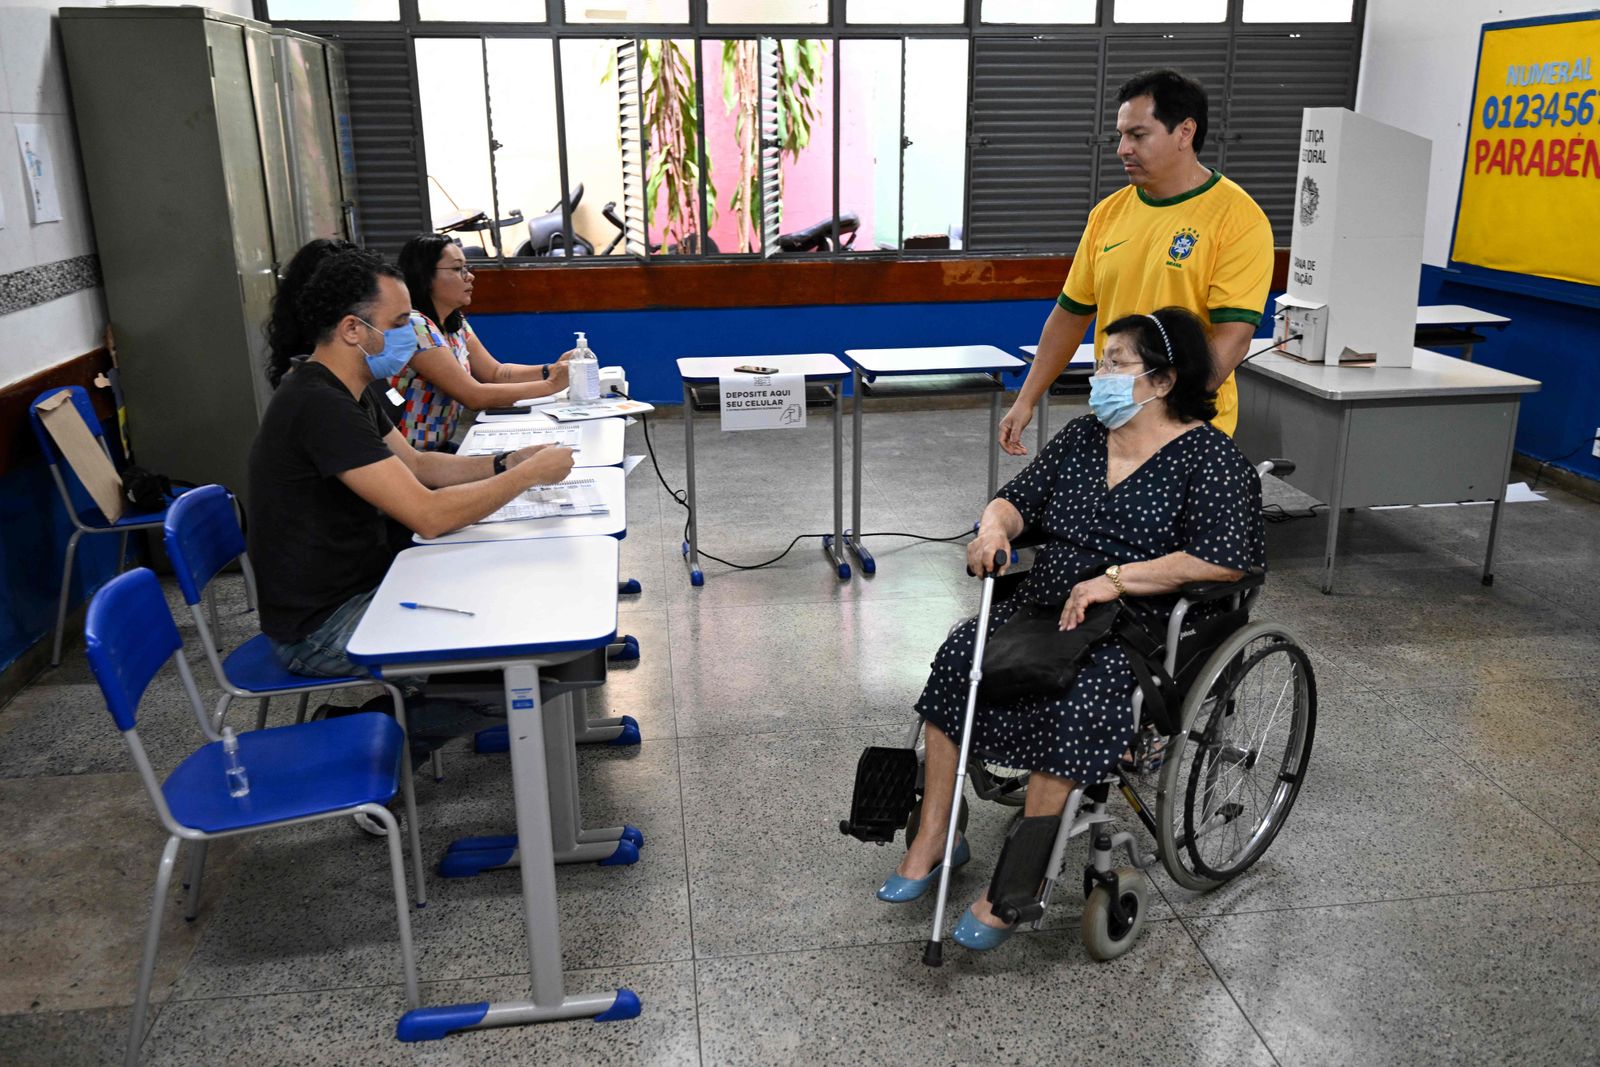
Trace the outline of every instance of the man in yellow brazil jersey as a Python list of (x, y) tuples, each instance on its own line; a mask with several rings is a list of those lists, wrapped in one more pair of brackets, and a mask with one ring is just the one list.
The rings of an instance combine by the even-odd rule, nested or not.
[(1208, 101), (1202, 85), (1173, 70), (1152, 70), (1136, 75), (1118, 89), (1118, 155), (1131, 184), (1100, 201), (1091, 211), (1062, 292), (1043, 329), (1036, 357), (1017, 398), (1000, 424), (999, 444), (1011, 455), (1027, 454), (1020, 440), (1039, 400), (1070, 361), (1092, 318), (1096, 323), (1094, 342), (1099, 357), (1105, 325), (1126, 315), (1171, 306), (1186, 308), (1208, 323), (1216, 367), (1217, 416), (1212, 425), (1231, 435), (1237, 423), (1238, 401), (1233, 372), (1246, 355), (1252, 337), (1261, 320), (1273, 268), (1274, 240), (1266, 215), (1241, 187), (1198, 161), (1208, 128)]

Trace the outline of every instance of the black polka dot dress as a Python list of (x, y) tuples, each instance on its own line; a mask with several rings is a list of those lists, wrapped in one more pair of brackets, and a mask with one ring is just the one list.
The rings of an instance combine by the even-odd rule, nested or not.
[[(1024, 581), (1014, 594), (992, 606), (991, 626), (1007, 621), (1023, 603), (1063, 604), (1079, 574), (1103, 572), (1110, 564), (1146, 561), (1181, 550), (1215, 565), (1253, 572), (1266, 566), (1259, 477), (1229, 437), (1204, 423), (1179, 435), (1111, 490), (1107, 488), (1107, 430), (1091, 415), (1067, 425), (1030, 465), (996, 494), (1016, 506), (1028, 527), (1048, 535)], [(985, 759), (1012, 768), (1042, 771), (1079, 782), (1094, 782), (1109, 772), (1132, 739), (1131, 699), (1136, 683), (1124, 649), (1112, 638), (1095, 644), (1066, 693), (1034, 695), (1009, 705), (978, 705), (973, 750)], [(969, 620), (957, 628), (937, 652), (926, 687), (914, 708), (920, 716), (959, 742), (965, 708), (977, 620)], [(1152, 635), (1162, 636), (1177, 595), (1129, 598), (1128, 603)]]

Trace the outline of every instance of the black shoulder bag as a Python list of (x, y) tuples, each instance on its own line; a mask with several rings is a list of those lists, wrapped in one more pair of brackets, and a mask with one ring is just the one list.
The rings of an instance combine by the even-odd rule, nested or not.
[(1064, 604), (1023, 604), (1012, 617), (989, 634), (985, 648), (979, 694), (988, 703), (1006, 703), (1041, 693), (1064, 693), (1076, 677), (1081, 660), (1093, 644), (1112, 633), (1120, 610), (1120, 602), (1113, 601), (1090, 606), (1082, 623), (1070, 631), (1060, 631), (1059, 620)]

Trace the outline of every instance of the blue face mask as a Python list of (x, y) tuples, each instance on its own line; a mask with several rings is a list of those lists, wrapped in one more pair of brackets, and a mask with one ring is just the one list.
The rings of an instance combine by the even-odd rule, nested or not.
[(1142, 406), (1155, 398), (1140, 402), (1133, 400), (1134, 381), (1154, 372), (1147, 371), (1139, 375), (1118, 374), (1114, 375), (1095, 375), (1090, 378), (1091, 388), (1089, 402), (1090, 409), (1108, 430), (1114, 430), (1124, 425), (1137, 415)]
[(414, 329), (409, 323), (386, 331), (381, 331), (358, 317), (359, 321), (375, 332), (381, 333), (384, 339), (384, 348), (378, 354), (370, 354), (358, 345), (366, 359), (370, 371), (376, 379), (389, 379), (400, 373), (418, 349), (418, 340)]

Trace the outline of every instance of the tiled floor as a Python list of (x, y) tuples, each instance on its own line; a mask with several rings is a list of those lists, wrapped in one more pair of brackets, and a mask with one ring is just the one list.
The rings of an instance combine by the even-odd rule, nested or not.
[[(556, 876), (569, 988), (633, 987), (646, 1007), (634, 1022), (552, 1024), (404, 1046), (392, 1037), (402, 1003), (384, 847), (341, 820), (217, 849), (200, 920), (187, 925), (171, 910), (145, 1057), (149, 1063), (1030, 1063), (1068, 1061), (1243, 1064), (1600, 1063), (1600, 749), (1600, 507), (1563, 494), (1506, 509), (1495, 585), (1477, 580), (1489, 510), (1469, 507), (1363, 512), (1346, 518), (1335, 593), (1319, 593), (1323, 518), (1268, 526), (1272, 575), (1258, 613), (1294, 627), (1312, 656), (1322, 701), (1309, 781), (1282, 836), (1245, 877), (1201, 897), (1154, 878), (1163, 895), (1137, 948), (1110, 965), (1091, 962), (1079, 942), (1076, 894), (1060, 893), (1043, 929), (982, 958), (951, 947), (940, 971), (919, 963), (930, 902), (893, 909), (871, 896), (897, 855), (839, 835), (860, 748), (901, 738), (930, 657), (949, 624), (976, 604), (957, 546), (878, 538), (879, 574), (840, 583), (811, 539), (769, 570), (740, 574), (708, 561), (706, 586), (691, 588), (678, 555), (683, 513), (644, 465), (631, 476), (624, 571), (645, 586), (622, 606), (623, 630), (640, 637), (643, 661), (615, 671), (594, 704), (639, 718), (646, 740), (637, 750), (583, 749), (580, 759), (588, 821), (641, 826), (645, 858), (634, 867), (562, 867)], [(119, 1059), (160, 831), (77, 651), (0, 711), (0, 945), (0, 1064), (95, 1064)], [(828, 430), (720, 436), (708, 421), (698, 435), (704, 548), (746, 563), (776, 555), (794, 534), (830, 529)], [(968, 525), (983, 500), (984, 411), (871, 412), (868, 416), (865, 527), (946, 536)], [(430, 870), (430, 906), (413, 914), (425, 999), (439, 1004), (518, 996), (523, 945), (514, 874), (445, 881)], [(432, 864), (451, 838), (510, 829), (508, 763), (449, 747), (444, 782), (419, 779), (423, 840)], [(168, 768), (194, 743), (195, 725), (160, 677), (142, 728), (158, 767)], [(962, 904), (982, 889), (1009, 812), (979, 804), (969, 829), (977, 861), (952, 883)], [(681, 422), (664, 418), (651, 435), (669, 481), (683, 483)], [(236, 579), (223, 600), (226, 633), (250, 632)], [(1268, 499), (1298, 511), (1308, 501), (1269, 479)]]

